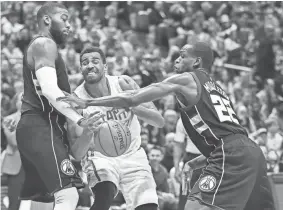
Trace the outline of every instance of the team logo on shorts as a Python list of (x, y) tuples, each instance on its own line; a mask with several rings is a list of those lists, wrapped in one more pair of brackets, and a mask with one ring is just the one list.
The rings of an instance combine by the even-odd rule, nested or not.
[(75, 173), (75, 169), (73, 165), (69, 159), (66, 159), (62, 161), (61, 164), (61, 169), (64, 174), (69, 175), (74, 175)]
[(199, 186), (200, 190), (205, 191), (203, 192), (208, 192), (213, 190), (215, 188), (216, 184), (216, 180), (214, 176), (208, 175), (202, 178), (201, 179), (199, 182)]

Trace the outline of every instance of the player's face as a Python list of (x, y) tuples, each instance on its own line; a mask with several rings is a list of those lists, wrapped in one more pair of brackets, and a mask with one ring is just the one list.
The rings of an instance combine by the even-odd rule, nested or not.
[(81, 61), (81, 70), (84, 78), (87, 83), (93, 84), (99, 82), (104, 76), (104, 70), (105, 64), (104, 66), (103, 61), (100, 54), (97, 52), (90, 52), (92, 53), (87, 53), (82, 56)]
[(196, 62), (196, 58), (192, 57), (189, 52), (185, 50), (181, 50), (180, 52), (180, 56), (175, 60), (174, 69), (175, 72), (177, 73), (181, 73), (190, 71), (194, 70), (194, 63)]
[(53, 15), (51, 17), (51, 22), (50, 27), (49, 29), (52, 36), (56, 42), (57, 44), (61, 44), (65, 42), (70, 32), (70, 27), (68, 11), (66, 9), (60, 8), (56, 8), (57, 12)]

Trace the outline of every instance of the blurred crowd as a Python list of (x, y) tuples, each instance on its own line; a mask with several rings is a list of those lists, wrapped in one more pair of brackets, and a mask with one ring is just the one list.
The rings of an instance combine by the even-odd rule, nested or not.
[[(185, 44), (192, 44), (196, 41), (201, 41), (209, 43), (213, 49), (215, 57), (214, 66), (208, 71), (219, 83), (229, 95), (237, 115), (252, 139), (260, 145), (267, 159), (269, 172), (278, 172), (283, 171), (283, 35), (283, 2), (193, 2), (189, 1), (181, 2), (101, 2), (89, 1), (85, 2), (61, 2), (69, 9), (72, 34), (65, 45), (60, 48), (66, 64), (72, 89), (76, 88), (82, 81), (80, 71), (79, 54), (84, 47), (88, 45), (98, 46), (107, 54), (108, 75), (127, 75), (133, 78), (141, 88), (153, 83), (160, 81), (173, 74), (173, 62), (179, 55), (180, 48)], [(1, 113), (2, 119), (18, 112), (17, 103), (20, 94), (23, 90), (22, 68), (23, 56), (24, 52), (32, 38), (37, 33), (36, 18), (36, 12), (44, 2), (1, 2)], [(160, 129), (153, 127), (142, 122), (142, 145), (147, 152), (159, 193), (161, 209), (176, 209), (179, 195), (179, 185), (174, 176), (174, 145), (177, 140), (176, 128), (179, 123), (179, 115), (174, 96), (170, 95), (154, 103), (165, 118), (165, 126)], [(9, 135), (5, 130), (5, 125), (1, 122), (1, 152), (10, 146)], [(88, 206), (91, 201), (82, 196), (81, 206)], [(119, 209), (123, 203), (123, 198), (118, 196), (116, 200)], [(183, 143), (189, 145), (191, 141), (187, 138)], [(87, 190), (80, 193), (89, 195)], [(16, 149), (16, 144), (11, 146)]]

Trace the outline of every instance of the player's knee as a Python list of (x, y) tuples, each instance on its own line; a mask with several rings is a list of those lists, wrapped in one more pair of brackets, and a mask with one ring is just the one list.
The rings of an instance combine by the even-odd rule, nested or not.
[(69, 206), (69, 209), (75, 209), (77, 205), (79, 199), (79, 195), (77, 189), (74, 187), (69, 188), (63, 189), (59, 191), (54, 194), (55, 200), (55, 205), (57, 204), (64, 203)]

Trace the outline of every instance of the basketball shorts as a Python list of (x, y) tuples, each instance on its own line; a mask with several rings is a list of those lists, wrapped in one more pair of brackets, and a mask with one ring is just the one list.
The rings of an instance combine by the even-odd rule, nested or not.
[(110, 181), (116, 185), (118, 194), (118, 190), (121, 190), (127, 205), (127, 209), (132, 210), (141, 205), (151, 203), (158, 204), (158, 199), (156, 191), (156, 186), (146, 154), (144, 150), (141, 148), (135, 152), (126, 154), (118, 157), (106, 157), (95, 151), (95, 155), (88, 155), (88, 163), (84, 164), (82, 163), (83, 167), (83, 171), (87, 173), (87, 176), (89, 187), (93, 187), (97, 184), (104, 181)]
[(267, 165), (263, 153), (259, 147), (245, 135), (237, 134), (227, 136), (223, 139), (220, 139), (221, 143), (215, 149), (207, 160), (207, 166), (203, 169), (200, 177), (193, 187), (188, 199), (191, 200), (197, 200), (202, 204), (224, 210), (274, 210), (273, 198), (271, 192), (271, 188), (267, 176)]
[(66, 135), (66, 131), (63, 125), (65, 121), (63, 117), (56, 114), (43, 116), (42, 114), (35, 113), (28, 111), (29, 112), (23, 113), (17, 127), (16, 136), (17, 141), (25, 174), (25, 179), (20, 197), (24, 200), (26, 199), (43, 202), (52, 202), (54, 193), (63, 188), (74, 187), (81, 188), (85, 187), (75, 168), (70, 160), (68, 152), (68, 145)]

